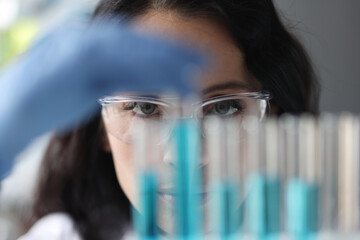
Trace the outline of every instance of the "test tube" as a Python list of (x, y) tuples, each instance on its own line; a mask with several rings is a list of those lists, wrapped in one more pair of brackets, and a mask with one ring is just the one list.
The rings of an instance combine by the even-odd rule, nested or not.
[[(297, 163), (294, 164), (298, 166), (297, 173), (293, 176), (289, 176), (287, 187), (287, 195), (286, 199), (287, 203), (287, 212), (288, 232), (296, 239), (306, 239), (313, 238), (318, 229), (319, 189), (319, 174), (318, 143), (317, 124), (315, 118), (309, 115), (304, 115), (300, 117), (298, 124), (295, 128), (298, 133), (296, 134), (298, 138), (298, 144), (294, 144), (299, 150), (294, 151), (298, 153)], [(287, 123), (290, 127), (295, 125), (292, 118), (289, 118)], [(293, 174), (294, 166), (289, 165), (289, 167), (292, 175)], [(287, 131), (294, 131), (288, 128), (287, 128)], [(296, 141), (292, 140), (293, 144)]]
[(229, 120), (222, 120), (218, 118), (213, 118), (206, 121), (206, 145), (205, 149), (208, 160), (209, 180), (208, 189), (209, 195), (209, 202), (208, 211), (210, 230), (213, 236), (217, 239), (237, 239), (236, 235), (240, 226), (241, 209), (240, 186), (239, 181), (240, 177), (239, 144), (239, 123)]
[(324, 169), (321, 181), (322, 192), (321, 193), (321, 201), (322, 203), (320, 207), (321, 211), (321, 228), (322, 232), (329, 233), (333, 233), (338, 230), (337, 227), (337, 210), (338, 206), (337, 202), (338, 180), (338, 175), (337, 171), (338, 167), (338, 137), (337, 126), (338, 120), (334, 115), (328, 114), (322, 114), (320, 118), (320, 125), (319, 123), (320, 131), (320, 140), (321, 168)]
[(270, 236), (275, 236), (279, 234), (281, 230), (281, 184), (280, 166), (279, 143), (279, 130), (278, 123), (277, 119), (270, 118), (265, 121), (263, 127), (265, 136), (264, 140), (266, 141), (265, 148), (266, 177), (265, 194), (265, 199), (266, 203), (265, 207), (266, 221), (266, 234)]
[(175, 128), (174, 132), (176, 163), (176, 207), (177, 221), (176, 223), (177, 229), (176, 233), (178, 238), (183, 239), (200, 237), (202, 224), (200, 205), (201, 207), (202, 188), (200, 171), (201, 159), (201, 152), (200, 129), (198, 125), (194, 120), (187, 119), (185, 120), (180, 120)]
[(299, 121), (299, 178), (297, 179), (288, 186), (289, 190), (289, 195), (293, 194), (293, 196), (288, 198), (288, 211), (297, 213), (292, 216), (294, 220), (288, 219), (293, 221), (291, 233), (295, 239), (312, 238), (318, 229), (319, 189), (319, 177), (318, 173), (319, 165), (318, 155), (317, 126), (316, 119), (308, 115), (302, 115)]
[(305, 192), (305, 184), (303, 180), (300, 175), (299, 156), (299, 123), (298, 119), (294, 116), (287, 115), (282, 118), (282, 123), (284, 130), (285, 146), (287, 167), (286, 170), (286, 194), (285, 198), (286, 204), (286, 228), (288, 235), (289, 235), (296, 239), (306, 231), (306, 213), (305, 209), (306, 203)]
[(228, 201), (228, 206), (227, 208), (229, 213), (227, 215), (229, 219), (229, 224), (228, 231), (229, 235), (236, 239), (239, 238), (241, 222), (242, 222), (243, 208), (243, 186), (242, 182), (243, 174), (243, 166), (242, 160), (240, 156), (241, 147), (243, 143), (243, 123), (233, 119), (226, 120), (226, 138), (227, 142), (226, 146), (227, 154), (226, 153), (227, 159), (226, 165), (227, 169), (226, 173), (227, 175), (227, 181), (226, 194)]
[(246, 137), (246, 163), (248, 164), (247, 168), (246, 179), (246, 195), (247, 193), (245, 205), (246, 211), (245, 215), (246, 225), (247, 230), (251, 236), (258, 237), (263, 237), (266, 233), (266, 219), (265, 188), (266, 186), (264, 174), (264, 164), (261, 160), (260, 133), (260, 128), (259, 123), (257, 119), (253, 117), (249, 117), (244, 120), (244, 125)]
[(154, 125), (150, 127), (140, 120), (137, 124), (137, 131), (134, 137), (134, 154), (135, 168), (137, 172), (136, 177), (138, 189), (137, 197), (136, 201), (138, 206), (138, 209), (133, 208), (133, 214), (134, 228), (138, 235), (139, 239), (156, 239), (158, 236), (158, 215), (157, 217), (158, 209), (157, 197), (158, 187), (158, 174), (156, 168), (152, 163), (156, 156), (149, 154), (150, 146), (154, 137), (157, 135), (153, 135), (151, 131), (155, 127)]
[(270, 118), (261, 124), (254, 119), (250, 118), (246, 121), (247, 142), (248, 146), (247, 150), (248, 154), (249, 169), (247, 181), (248, 182), (247, 211), (247, 222), (250, 233), (255, 237), (260, 238), (276, 238), (280, 234), (281, 228), (281, 178), (280, 169), (279, 140), (279, 128), (276, 119)]
[(352, 114), (344, 114), (340, 116), (338, 132), (339, 136), (339, 163), (338, 167), (339, 171), (339, 187), (338, 200), (339, 208), (338, 206), (339, 214), (339, 230), (344, 233), (354, 233), (359, 230), (359, 134), (359, 121)]

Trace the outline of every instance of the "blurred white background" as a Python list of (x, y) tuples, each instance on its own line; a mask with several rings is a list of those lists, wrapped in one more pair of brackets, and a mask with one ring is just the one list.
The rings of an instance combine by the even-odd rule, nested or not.
[(19, 229), (17, 228), (22, 217), (26, 212), (30, 204), (31, 204), (35, 183), (37, 179), (40, 162), (50, 138), (51, 134), (50, 133), (36, 139), (21, 153), (18, 156), (15, 160), (15, 166), (9, 176), (1, 182), (0, 197), (0, 240), (15, 239), (13, 238), (19, 234)]
[[(0, 0), (0, 71), (15, 58), (26, 50), (33, 40), (38, 38), (61, 23), (70, 19), (81, 19), (88, 18), (91, 14), (98, 0)], [(36, 139), (21, 153), (15, 158), (15, 165), (9, 176), (1, 182), (0, 195), (0, 240), (6, 240), (15, 239), (19, 236), (20, 232), (19, 226), (23, 217), (27, 212), (31, 203), (35, 184), (37, 179), (40, 162), (51, 136), (51, 132)]]

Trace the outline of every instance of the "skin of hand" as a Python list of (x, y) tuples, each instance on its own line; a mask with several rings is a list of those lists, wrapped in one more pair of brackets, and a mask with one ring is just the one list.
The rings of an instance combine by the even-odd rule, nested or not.
[(155, 93), (169, 91), (184, 95), (194, 92), (195, 78), (195, 70), (199, 70), (204, 64), (204, 59), (199, 54), (164, 40), (148, 35), (136, 33), (127, 25), (106, 21), (102, 22), (94, 22), (90, 25), (68, 25), (60, 28), (41, 40), (16, 62), (4, 71), (0, 79), (0, 180), (10, 170), (14, 156), (29, 143), (31, 139), (47, 131), (55, 129), (69, 129), (83, 120), (100, 108), (97, 99), (115, 92), (134, 92)]

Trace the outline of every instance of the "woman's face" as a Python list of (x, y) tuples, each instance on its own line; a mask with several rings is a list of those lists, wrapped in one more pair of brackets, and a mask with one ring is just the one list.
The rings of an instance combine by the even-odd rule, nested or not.
[[(205, 99), (215, 96), (234, 93), (256, 91), (260, 90), (261, 86), (249, 73), (245, 66), (244, 57), (225, 28), (220, 24), (212, 19), (208, 18), (183, 18), (173, 11), (156, 11), (154, 10), (138, 17), (134, 21), (134, 27), (139, 31), (160, 35), (179, 41), (206, 53), (212, 60), (210, 64), (201, 76), (201, 86), (202, 98)], [(132, 145), (121, 141), (108, 133), (109, 144), (108, 148), (112, 153), (117, 176), (120, 185), (127, 196), (134, 206), (139, 207), (136, 198), (137, 188)], [(160, 222), (172, 222), (168, 219), (163, 219), (159, 221), (165, 231), (172, 231), (172, 226), (168, 226)], [(169, 155), (165, 152), (162, 157), (165, 164), (170, 162)]]

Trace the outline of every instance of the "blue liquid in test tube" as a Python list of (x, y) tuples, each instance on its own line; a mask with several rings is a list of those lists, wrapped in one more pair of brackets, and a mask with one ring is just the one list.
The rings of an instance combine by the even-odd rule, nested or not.
[(250, 170), (247, 178), (248, 196), (246, 197), (247, 219), (248, 231), (257, 239), (277, 239), (281, 230), (281, 179), (279, 171), (279, 155), (277, 150), (279, 145), (278, 132), (278, 125), (274, 119), (270, 119), (264, 124), (257, 124), (255, 120), (247, 122), (248, 151), (249, 155), (248, 161)]
[(179, 122), (174, 131), (175, 142), (175, 146), (177, 158), (176, 171), (177, 169), (176, 184), (176, 193), (177, 233), (176, 233), (179, 239), (198, 239), (200, 233), (201, 223), (200, 205), (201, 201), (201, 179), (199, 169), (200, 159), (200, 149), (201, 151), (199, 129), (196, 123), (190, 120), (184, 120)]
[(140, 239), (145, 239), (143, 240), (152, 239), (157, 239), (158, 235), (157, 218), (157, 189), (158, 183), (156, 174), (152, 172), (145, 172), (140, 175), (140, 194), (139, 198), (141, 213), (137, 212), (134, 208), (133, 211), (135, 229), (139, 235)]
[(281, 184), (279, 178), (273, 178), (265, 177), (261, 174), (254, 174), (248, 178), (249, 184), (249, 194), (246, 201), (247, 205), (248, 213), (248, 223), (249, 231), (257, 237), (257, 239), (276, 239), (281, 230), (280, 225), (281, 227), (280, 213), (281, 209)]
[(293, 179), (288, 183), (286, 200), (287, 204), (287, 212), (288, 230), (295, 240), (307, 240), (315, 238), (315, 233), (318, 228), (318, 208), (319, 190), (317, 184), (309, 184), (300, 179)]
[(239, 187), (237, 183), (225, 182), (220, 182), (213, 187), (213, 197), (214, 199), (213, 204), (211, 207), (212, 218), (213, 222), (212, 227), (218, 237), (223, 240), (238, 239), (237, 232), (239, 228), (241, 219), (241, 209), (239, 203)]

